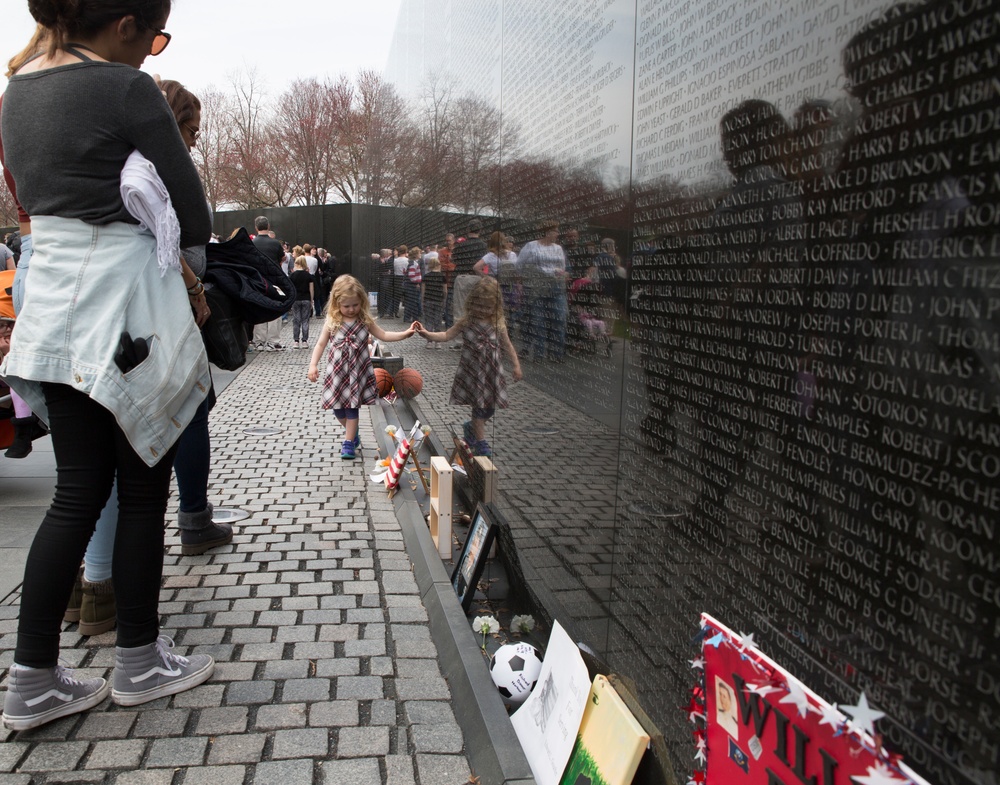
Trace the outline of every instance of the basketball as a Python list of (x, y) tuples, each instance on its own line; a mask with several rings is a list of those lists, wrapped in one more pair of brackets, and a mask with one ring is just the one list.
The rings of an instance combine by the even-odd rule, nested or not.
[(423, 382), (421, 374), (417, 370), (410, 368), (403, 368), (393, 376), (393, 385), (397, 393), (400, 397), (408, 399), (416, 396), (421, 392)]
[(374, 371), (376, 390), (379, 397), (386, 397), (393, 391), (393, 378), (391, 374), (383, 368), (375, 368)]

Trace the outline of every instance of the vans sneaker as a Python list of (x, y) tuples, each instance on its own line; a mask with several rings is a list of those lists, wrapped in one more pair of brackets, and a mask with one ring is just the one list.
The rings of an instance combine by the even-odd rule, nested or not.
[(27, 669), (12, 667), (9, 671), (2, 720), (5, 727), (16, 731), (27, 730), (65, 716), (84, 711), (102, 702), (107, 696), (110, 686), (104, 678), (78, 680), (71, 677), (72, 671), (61, 666), (51, 668)]
[(212, 657), (205, 655), (179, 656), (171, 652), (175, 642), (167, 636), (161, 635), (154, 643), (132, 648), (117, 647), (113, 679), (112, 700), (123, 706), (134, 706), (190, 689), (208, 680), (214, 672), (215, 663)]

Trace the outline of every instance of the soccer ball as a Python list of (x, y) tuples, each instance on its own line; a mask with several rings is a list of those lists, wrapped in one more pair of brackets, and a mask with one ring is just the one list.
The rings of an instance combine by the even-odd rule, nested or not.
[(490, 674), (505, 704), (513, 706), (520, 705), (526, 699), (536, 683), (541, 671), (541, 658), (538, 651), (531, 644), (521, 643), (503, 645), (497, 650), (490, 664)]

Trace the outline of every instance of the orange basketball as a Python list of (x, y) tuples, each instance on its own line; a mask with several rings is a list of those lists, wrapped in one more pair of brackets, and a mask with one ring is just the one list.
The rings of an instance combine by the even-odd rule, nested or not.
[(377, 395), (380, 397), (386, 397), (393, 391), (393, 377), (385, 368), (375, 368), (374, 372)]
[(409, 399), (416, 396), (421, 392), (423, 383), (422, 376), (417, 370), (405, 367), (396, 373), (393, 379), (393, 384), (396, 391), (400, 397)]

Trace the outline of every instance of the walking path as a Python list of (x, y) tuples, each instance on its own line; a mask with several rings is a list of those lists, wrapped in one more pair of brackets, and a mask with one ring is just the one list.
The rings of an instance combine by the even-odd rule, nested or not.
[[(334, 418), (319, 408), (320, 389), (306, 380), (307, 350), (255, 354), (238, 374), (216, 374), (217, 386), (226, 385), (211, 416), (213, 466), (209, 497), (216, 507), (239, 507), (252, 515), (236, 525), (232, 544), (198, 557), (182, 557), (176, 527), (176, 494), (169, 512), (161, 608), (163, 631), (175, 638), (179, 653), (202, 652), (217, 658), (215, 675), (205, 686), (132, 709), (107, 702), (93, 710), (18, 734), (0, 728), (0, 785), (41, 785), (45, 783), (105, 783), (119, 785), (310, 785), (462, 785), (472, 778), (459, 726), (393, 505), (382, 488), (368, 483), (376, 439), (369, 411), (361, 411), (362, 459), (349, 463), (338, 458), (342, 435)], [(54, 467), (48, 438), (25, 461), (0, 460), (0, 675), (11, 665), (24, 557), (33, 531), (50, 501)], [(68, 623), (63, 634), (63, 658), (85, 677), (110, 676), (115, 633), (82, 639)], [(279, 429), (274, 435), (248, 435), (252, 428)], [(282, 342), (291, 344), (290, 328), (284, 328)]]

